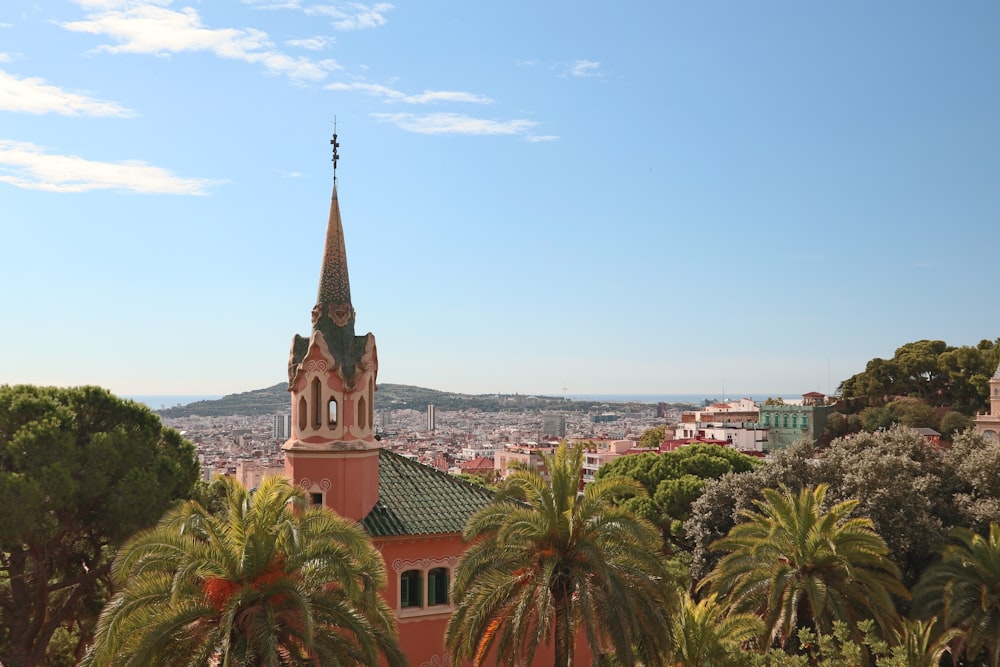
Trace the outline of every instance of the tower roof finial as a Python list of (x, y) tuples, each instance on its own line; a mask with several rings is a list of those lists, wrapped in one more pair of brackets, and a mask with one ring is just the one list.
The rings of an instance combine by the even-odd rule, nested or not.
[(330, 142), (333, 147), (333, 154), (332, 158), (334, 178), (334, 187), (336, 187), (337, 179), (336, 175), (337, 163), (339, 159), (339, 155), (338, 151), (339, 147), (338, 137), (336, 129), (336, 116), (334, 122), (334, 132)]

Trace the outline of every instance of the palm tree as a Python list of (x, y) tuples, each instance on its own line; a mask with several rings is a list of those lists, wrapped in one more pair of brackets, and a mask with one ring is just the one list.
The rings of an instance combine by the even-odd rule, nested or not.
[(715, 542), (712, 549), (726, 554), (698, 588), (710, 588), (732, 610), (758, 614), (764, 621), (769, 640), (784, 647), (801, 624), (821, 634), (831, 634), (834, 621), (845, 621), (857, 641), (863, 641), (856, 623), (870, 616), (876, 622), (885, 638), (900, 620), (891, 596), (908, 597), (908, 592), (899, 580), (899, 570), (887, 557), (888, 549), (867, 518), (848, 518), (858, 501), (850, 500), (837, 504), (824, 513), (821, 509), (827, 488), (821, 484), (814, 489), (805, 488), (797, 496), (788, 490), (763, 489), (763, 499), (755, 503), (759, 511), (745, 510), (741, 513), (744, 521), (734, 526), (727, 536)]
[(926, 622), (922, 620), (904, 619), (900, 629), (895, 632), (895, 641), (892, 650), (892, 658), (886, 661), (880, 661), (880, 665), (887, 661), (889, 666), (896, 665), (903, 667), (938, 667), (944, 655), (951, 653), (949, 643), (961, 634), (957, 629), (949, 629), (939, 636), (935, 631), (935, 621)]
[(660, 537), (655, 527), (614, 505), (616, 499), (643, 493), (642, 486), (629, 478), (604, 479), (590, 483), (579, 493), (583, 459), (582, 447), (569, 448), (563, 443), (552, 456), (543, 456), (549, 480), (535, 469), (517, 469), (503, 483), (495, 501), (469, 519), (462, 536), (471, 544), (457, 565), (452, 589), (456, 608), (447, 626), (445, 640), (453, 661), (471, 660), (475, 666), (483, 664), (494, 650), (497, 664), (512, 665), (522, 660), (530, 663), (539, 645), (553, 643), (555, 667), (571, 666), (577, 634), (580, 629), (594, 657), (613, 651), (621, 664), (660, 665), (669, 646), (668, 616), (673, 603), (665, 564), (659, 555)]
[(681, 667), (740, 667), (749, 664), (749, 658), (743, 646), (763, 634), (763, 624), (756, 615), (736, 613), (726, 615), (724, 606), (719, 604), (717, 596), (713, 594), (700, 601), (696, 602), (686, 593), (679, 611), (672, 617), (672, 629), (673, 647), (670, 654), (672, 664)]
[(938, 617), (946, 628), (953, 628), (962, 632), (958, 648), (971, 661), (985, 651), (991, 667), (1000, 667), (1000, 526), (991, 523), (988, 538), (963, 527), (952, 528), (951, 534), (956, 543), (946, 546), (939, 561), (929, 566), (914, 590), (914, 610), (925, 618)]
[(193, 500), (168, 512), (157, 526), (131, 538), (117, 555), (111, 572), (118, 589), (101, 614), (94, 643), (84, 661), (85, 665), (241, 666), (304, 665), (374, 665), (382, 657), (391, 666), (406, 664), (397, 644), (394, 616), (378, 591), (386, 582), (384, 564), (365, 533), (355, 524), (320, 506), (308, 506), (305, 493), (282, 476), (266, 477), (252, 494), (234, 480), (221, 478), (212, 484), (223, 496), (223, 510), (213, 515)]

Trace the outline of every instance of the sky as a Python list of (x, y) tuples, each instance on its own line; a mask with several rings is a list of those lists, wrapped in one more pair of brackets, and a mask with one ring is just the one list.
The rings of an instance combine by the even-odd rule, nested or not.
[(334, 2), (319, 0), (3, 0), (0, 17), (0, 384), (100, 385), (120, 394), (230, 394), (283, 382), (292, 336), (310, 332), (332, 185), (330, 137), (336, 124), (340, 145), (337, 175), (358, 333), (374, 332), (379, 350), (379, 381), (464, 393), (793, 395), (811, 391), (834, 393), (840, 382), (910, 341), (937, 338), (957, 347), (1000, 338), (1000, 13), (996, 0), (945, 2), (672, 1)]

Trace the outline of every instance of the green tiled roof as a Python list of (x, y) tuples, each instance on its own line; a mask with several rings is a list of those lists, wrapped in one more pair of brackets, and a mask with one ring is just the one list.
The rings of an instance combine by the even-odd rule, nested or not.
[(379, 501), (369, 514), (360, 523), (372, 537), (383, 537), (461, 532), (470, 516), (491, 502), (493, 495), (491, 491), (401, 456), (383, 448), (379, 454)]

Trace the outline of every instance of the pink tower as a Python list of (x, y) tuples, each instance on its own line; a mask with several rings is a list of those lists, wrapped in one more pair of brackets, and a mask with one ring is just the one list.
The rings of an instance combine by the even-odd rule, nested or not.
[(307, 338), (297, 335), (293, 338), (288, 365), (292, 421), (291, 438), (283, 445), (286, 475), (310, 494), (314, 504), (324, 504), (343, 516), (359, 521), (369, 513), (379, 500), (379, 442), (374, 438), (373, 407), (378, 365), (375, 339), (371, 333), (355, 336), (355, 312), (351, 300), (344, 236), (337, 194), (336, 171), (338, 142), (334, 132), (334, 181), (317, 300), (312, 312), (312, 334)]

